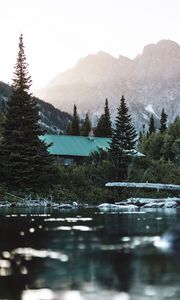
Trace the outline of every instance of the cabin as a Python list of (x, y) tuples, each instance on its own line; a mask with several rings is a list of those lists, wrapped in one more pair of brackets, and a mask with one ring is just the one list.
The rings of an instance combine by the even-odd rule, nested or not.
[[(45, 136), (40, 136), (40, 139), (44, 140), (46, 143), (51, 145), (48, 149), (51, 155), (55, 156), (60, 164), (67, 166), (72, 164), (76, 162), (77, 163), (81, 163), (87, 159), (93, 152), (98, 152), (101, 150), (107, 151), (109, 147), (110, 141), (111, 143), (111, 138), (98, 137), (90, 136), (75, 136), (63, 135), (47, 134), (43, 135)], [(130, 155), (137, 156), (145, 156), (133, 149)]]
[(53, 156), (55, 156), (60, 163), (66, 166), (73, 164), (75, 162), (80, 163), (82, 162), (90, 156), (93, 152), (97, 152), (101, 149), (107, 151), (109, 144), (111, 140), (110, 138), (97, 137), (91, 136), (76, 136), (62, 135), (48, 134), (44, 134), (46, 135), (40, 137), (40, 139), (44, 140), (47, 144), (51, 144), (51, 145), (48, 150)]

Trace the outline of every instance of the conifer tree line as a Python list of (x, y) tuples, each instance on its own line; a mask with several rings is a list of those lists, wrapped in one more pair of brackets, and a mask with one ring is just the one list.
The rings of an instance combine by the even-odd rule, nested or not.
[[(84, 136), (88, 136), (91, 131), (93, 131), (94, 136), (99, 137), (104, 137), (111, 138), (113, 133), (113, 131), (110, 113), (109, 108), (108, 99), (106, 98), (105, 100), (104, 111), (103, 113), (98, 120), (96, 127), (93, 127), (88, 113), (86, 113), (85, 118), (84, 120), (80, 120), (80, 118), (78, 114), (77, 107), (78, 106), (74, 105), (73, 112), (73, 117), (72, 121), (68, 126), (66, 133), (68, 135), (74, 135), (78, 136), (80, 135)], [(124, 99), (124, 103), (125, 101), (124, 96), (121, 98)]]
[[(93, 132), (94, 136), (99, 137), (106, 137), (111, 138), (113, 134), (113, 130), (110, 113), (109, 108), (108, 100), (107, 98), (105, 99), (104, 112), (99, 118), (95, 127), (93, 127), (88, 113), (86, 113), (85, 118), (84, 120), (80, 119), (77, 109), (77, 105), (74, 105), (73, 112), (73, 118), (71, 123), (69, 123), (66, 132), (67, 135), (73, 135), (77, 136), (81, 135), (84, 136), (88, 136), (90, 132), (94, 131)], [(159, 129), (162, 134), (167, 128), (167, 120), (168, 116), (165, 112), (164, 108), (163, 108), (161, 113)], [(151, 114), (149, 121), (149, 127), (147, 131), (146, 132), (146, 136), (148, 137), (152, 134), (156, 132), (158, 130), (156, 127), (155, 120), (153, 114)], [(142, 132), (141, 130), (139, 133), (139, 140), (141, 140), (143, 135), (145, 135), (145, 124), (143, 124)], [(122, 98), (125, 103), (125, 99), (123, 95)]]
[(165, 112), (164, 108), (163, 107), (161, 114), (159, 124), (160, 124), (159, 128), (156, 128), (155, 121), (153, 114), (151, 114), (149, 121), (149, 126), (147, 131), (145, 133), (145, 124), (143, 124), (142, 129), (143, 130), (139, 132), (139, 141), (141, 142), (143, 137), (149, 138), (151, 135), (159, 131), (160, 133), (164, 133), (165, 132), (167, 128), (167, 124), (168, 116)]
[(77, 107), (78, 106), (74, 105), (73, 112), (73, 117), (72, 121), (68, 126), (66, 133), (68, 135), (78, 136), (80, 135), (84, 136), (88, 136), (91, 131), (93, 130), (93, 134), (98, 137), (111, 137), (112, 135), (112, 125), (111, 120), (108, 103), (107, 97), (105, 101), (104, 112), (99, 119), (95, 128), (93, 128), (92, 123), (91, 121), (88, 113), (86, 113), (85, 118), (84, 120), (80, 120), (80, 118), (77, 111)]
[[(104, 155), (101, 153), (104, 158), (105, 156), (107, 160), (110, 160), (113, 165), (113, 170), (115, 178), (120, 180), (126, 178), (127, 174), (127, 167), (130, 160), (131, 153), (135, 146), (137, 134), (135, 129), (131, 123), (131, 117), (128, 110), (124, 96), (121, 97), (119, 106), (117, 110), (117, 115), (114, 129), (112, 126), (108, 104), (108, 99), (105, 100), (104, 112), (99, 119), (96, 127), (94, 131), (95, 136), (100, 137), (104, 137), (111, 138), (108, 154)], [(79, 119), (77, 112), (77, 107), (74, 105), (73, 119), (68, 133), (72, 135), (82, 135), (87, 136), (90, 132), (92, 128), (91, 122), (87, 113), (83, 124), (81, 128)]]
[(150, 158), (156, 160), (166, 161), (170, 161), (176, 164), (178, 167), (180, 163), (180, 116), (176, 117), (173, 123), (168, 126), (167, 123), (168, 119), (169, 118), (163, 107), (161, 114), (159, 124), (160, 122), (160, 127), (156, 129), (154, 118), (152, 114), (149, 121), (149, 127), (146, 133), (145, 130), (145, 125), (143, 125), (143, 129), (139, 135), (139, 144), (138, 146), (140, 151)]

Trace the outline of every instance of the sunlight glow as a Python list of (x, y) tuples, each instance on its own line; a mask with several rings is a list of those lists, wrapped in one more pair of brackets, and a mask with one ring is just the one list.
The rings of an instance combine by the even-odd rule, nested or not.
[(48, 289), (40, 289), (38, 290), (27, 290), (23, 292), (22, 296), (22, 300), (42, 300), (40, 299), (47, 300), (52, 300), (54, 299), (54, 295), (52, 291)]
[(24, 33), (24, 41), (26, 48), (27, 58), (33, 81), (33, 88), (38, 88), (42, 87), (56, 75), (65, 70), (72, 67), (76, 64), (77, 60), (91, 53), (95, 53), (101, 50), (109, 53), (117, 57), (121, 54), (133, 58), (141, 51), (146, 44), (155, 43), (161, 39), (171, 39), (180, 42), (179, 29), (179, 21), (180, 1), (176, 0), (97, 0), (52, 0), (33, 0), (29, 1), (19, 0), (0, 0), (1, 7), (0, 12), (0, 17), (1, 39), (2, 43), (0, 53), (0, 79), (6, 82), (11, 81), (18, 48), (18, 37), (20, 33)]

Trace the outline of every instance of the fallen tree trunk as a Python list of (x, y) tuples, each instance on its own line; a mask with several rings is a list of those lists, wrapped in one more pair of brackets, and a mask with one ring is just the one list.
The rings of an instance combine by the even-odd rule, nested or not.
[(180, 190), (180, 185), (169, 184), (151, 183), (143, 183), (125, 182), (109, 182), (104, 185), (107, 187), (118, 187), (135, 188), (151, 189), (164, 190)]

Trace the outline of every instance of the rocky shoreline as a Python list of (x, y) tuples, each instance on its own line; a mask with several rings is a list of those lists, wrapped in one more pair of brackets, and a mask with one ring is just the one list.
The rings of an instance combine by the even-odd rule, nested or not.
[[(134, 210), (142, 208), (144, 209), (147, 208), (176, 208), (180, 207), (180, 198), (178, 197), (174, 197), (172, 198), (163, 198), (159, 199), (143, 198), (130, 198), (124, 201), (118, 202), (113, 203), (115, 204), (107, 203), (103, 203), (97, 206), (94, 207), (96, 207), (101, 211), (107, 211), (130, 210)], [(69, 203), (56, 203), (56, 202), (44, 199), (40, 199), (42, 200), (25, 200), (17, 202), (1, 201), (0, 202), (0, 208), (8, 208), (12, 207), (19, 208), (30, 208), (47, 207), (52, 208), (58, 210), (71, 210), (81, 208), (86, 208), (91, 207), (90, 205), (86, 204), (81, 204), (74, 201), (75, 202)]]
[(24, 200), (16, 202), (2, 201), (0, 201), (0, 209), (3, 208), (49, 208), (63, 210), (71, 210), (79, 208), (91, 207), (87, 204), (85, 204), (74, 202), (76, 201), (70, 202), (56, 202), (49, 200), (43, 199), (39, 199), (41, 200)]
[(158, 199), (144, 198), (130, 198), (125, 201), (117, 202), (114, 203), (116, 204), (103, 203), (98, 206), (99, 209), (103, 211), (115, 211), (127, 209), (129, 210), (133, 210), (141, 208), (176, 208), (180, 207), (180, 198), (178, 197), (175, 197), (171, 198), (162, 198)]

